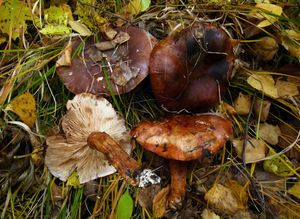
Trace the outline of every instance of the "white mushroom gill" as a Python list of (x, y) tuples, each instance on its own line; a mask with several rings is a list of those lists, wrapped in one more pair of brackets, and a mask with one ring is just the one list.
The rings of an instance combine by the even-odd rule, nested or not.
[(115, 111), (110, 103), (104, 97), (96, 97), (95, 95), (83, 93), (75, 96), (73, 100), (68, 101), (67, 106), (67, 112), (62, 119), (62, 124), (63, 134), (48, 137), (46, 141), (48, 146), (46, 154), (45, 162), (52, 174), (65, 182), (70, 175), (75, 169), (79, 176), (80, 183), (84, 183), (88, 181), (114, 173), (116, 171), (114, 167), (109, 165), (105, 157), (101, 152), (91, 149), (87, 143), (87, 139), (90, 133), (96, 131), (105, 132), (110, 135), (113, 139), (119, 143), (128, 154), (131, 152), (130, 138), (129, 131), (125, 125), (124, 119)]

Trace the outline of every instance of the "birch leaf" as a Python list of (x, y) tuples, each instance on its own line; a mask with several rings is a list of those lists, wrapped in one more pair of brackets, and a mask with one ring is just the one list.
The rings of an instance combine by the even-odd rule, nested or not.
[(277, 80), (275, 85), (278, 91), (278, 96), (281, 97), (292, 97), (298, 95), (299, 95), (298, 87), (297, 84), (294, 83), (281, 80)]
[(261, 28), (269, 26), (276, 22), (278, 19), (275, 15), (279, 16), (281, 15), (283, 10), (282, 7), (279, 6), (274, 4), (266, 3), (257, 3), (255, 7), (265, 10), (268, 13), (261, 12), (256, 14), (257, 17), (263, 19), (263, 18), (265, 19), (256, 26)]
[(17, 114), (21, 120), (25, 123), (31, 128), (33, 127), (36, 119), (36, 103), (33, 95), (28, 92), (27, 92), (22, 95), (13, 99), (10, 103), (6, 108), (6, 110), (9, 110)]
[(263, 92), (267, 95), (274, 98), (278, 98), (278, 92), (276, 87), (275, 86), (275, 82), (272, 76), (270, 75), (264, 75), (256, 74), (252, 74), (249, 78), (248, 76), (247, 83), (250, 85), (254, 88)]

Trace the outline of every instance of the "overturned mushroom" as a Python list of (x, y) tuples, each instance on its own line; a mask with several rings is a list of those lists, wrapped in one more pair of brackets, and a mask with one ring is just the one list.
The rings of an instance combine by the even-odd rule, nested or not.
[[(205, 114), (196, 116), (186, 115), (178, 115), (157, 121), (146, 121), (139, 123), (137, 127), (133, 129), (130, 134), (146, 149), (151, 151), (165, 158), (170, 159), (169, 163), (171, 178), (171, 190), (169, 198), (170, 206), (174, 208), (180, 207), (185, 195), (186, 176), (187, 170), (185, 161), (200, 159), (206, 151), (213, 153), (217, 152), (225, 143), (228, 139), (232, 132), (231, 124), (228, 120), (216, 115)], [(110, 161), (110, 163), (116, 167), (124, 178), (133, 178), (133, 182), (137, 179), (136, 175), (141, 171), (135, 161), (123, 152), (119, 145), (111, 140), (104, 134), (100, 132), (95, 132), (89, 136), (88, 141), (91, 146), (96, 148), (104, 153)], [(110, 141), (110, 144), (102, 144), (103, 141)], [(111, 145), (107, 148), (104, 148), (103, 145)], [(116, 154), (123, 154), (117, 157)]]
[(203, 111), (215, 105), (219, 102), (220, 97), (225, 91), (227, 83), (230, 78), (233, 67), (234, 58), (233, 49), (230, 39), (222, 29), (216, 27), (211, 24), (196, 24), (191, 27), (168, 37), (156, 44), (151, 54), (150, 61), (150, 73), (151, 83), (154, 94), (158, 100), (166, 109), (174, 111), (185, 109), (191, 111)]
[[(90, 37), (85, 41), (82, 42), (79, 38), (74, 39), (71, 44), (72, 50), (72, 59), (70, 67), (62, 65), (57, 67), (57, 72), (67, 88), (72, 92), (76, 94), (86, 92), (96, 94), (101, 94), (110, 95), (110, 88), (113, 93), (118, 94), (127, 93), (136, 87), (148, 74), (149, 61), (151, 52), (154, 44), (156, 42), (155, 38), (145, 31), (135, 27), (131, 26), (117, 29), (118, 33), (113, 40), (96, 42), (95, 37)], [(79, 51), (82, 46), (82, 52)]]
[(116, 170), (113, 166), (109, 165), (105, 155), (93, 149), (87, 144), (87, 139), (91, 132), (98, 131), (105, 132), (109, 135), (121, 146), (127, 155), (131, 152), (131, 148), (129, 130), (126, 128), (124, 119), (120, 117), (109, 102), (104, 98), (95, 96), (91, 94), (81, 94), (75, 96), (73, 100), (68, 101), (67, 106), (67, 111), (62, 120), (62, 125), (63, 133), (48, 137), (46, 140), (48, 147), (46, 152), (45, 163), (53, 175), (59, 178), (63, 181), (66, 181), (70, 174), (75, 170), (77, 171), (80, 183), (84, 183), (88, 181), (114, 173)]

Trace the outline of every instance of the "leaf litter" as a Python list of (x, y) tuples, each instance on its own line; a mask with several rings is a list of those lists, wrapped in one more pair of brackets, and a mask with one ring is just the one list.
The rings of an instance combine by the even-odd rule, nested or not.
[[(1, 206), (1, 218), (10, 217), (65, 217), (70, 214), (74, 217), (127, 218), (151, 218), (155, 217), (178, 218), (255, 218), (259, 217), (290, 218), (297, 218), (299, 210), (299, 110), (299, 26), (297, 19), (299, 15), (295, 1), (283, 2), (255, 1), (255, 3), (230, 3), (201, 1), (196, 4), (192, 1), (129, 1), (125, 2), (110, 0), (104, 3), (99, 1), (83, 0), (67, 4), (63, 1), (51, 1), (45, 5), (38, 2), (9, 0), (4, 2), (0, 1), (0, 40), (2, 57), (0, 61), (1, 78), (0, 109), (1, 116), (0, 120)], [(78, 53), (82, 61), (82, 66), (86, 65), (85, 46), (86, 36), (93, 38), (93, 43), (97, 50), (87, 50), (92, 63), (97, 66), (106, 60), (106, 49), (112, 49), (112, 53), (132, 38), (115, 30), (129, 23), (148, 32), (159, 40), (189, 27), (192, 22), (212, 22), (223, 29), (239, 44), (235, 49), (235, 56), (242, 64), (235, 67), (236, 71), (224, 96), (220, 96), (221, 104), (209, 110), (227, 117), (232, 122), (234, 133), (224, 149), (215, 155), (208, 155), (189, 164), (190, 169), (187, 175), (184, 204), (181, 209), (168, 209), (168, 186), (170, 179), (166, 160), (148, 153), (137, 143), (131, 156), (135, 158), (141, 166), (153, 169), (161, 178), (161, 184), (152, 189), (139, 191), (136, 187), (126, 185), (118, 173), (80, 184), (75, 170), (67, 182), (63, 182), (51, 175), (44, 164), (44, 157), (47, 150), (45, 140), (50, 134), (53, 127), (60, 127), (62, 118), (66, 111), (66, 104), (74, 95), (65, 89), (55, 70), (62, 66), (69, 67)], [(126, 61), (116, 64), (116, 71), (126, 74), (113, 74), (110, 80), (105, 73), (102, 78), (108, 88), (106, 98), (125, 120), (128, 128), (133, 128), (139, 121), (159, 118), (170, 114), (154, 98), (148, 78), (127, 94), (120, 94), (111, 89), (112, 81), (121, 87), (137, 75), (141, 68), (130, 67)], [(81, 39), (75, 48), (71, 43), (75, 36)], [(7, 18), (18, 17), (12, 21)]]

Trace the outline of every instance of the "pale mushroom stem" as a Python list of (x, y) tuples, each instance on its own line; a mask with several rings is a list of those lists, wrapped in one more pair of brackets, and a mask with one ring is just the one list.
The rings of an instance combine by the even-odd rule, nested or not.
[(122, 177), (123, 177), (126, 182), (134, 186), (137, 186), (139, 182), (138, 183), (137, 177), (140, 172), (141, 168), (137, 161), (133, 159), (124, 151), (120, 145), (105, 132), (92, 132), (88, 137), (87, 141), (90, 147), (99, 151), (103, 153), (107, 158), (110, 164), (114, 166)]
[(182, 207), (183, 201), (185, 199), (186, 187), (187, 166), (187, 161), (179, 161), (170, 159), (169, 161), (168, 159), (169, 170), (170, 174), (171, 182), (170, 190), (168, 198), (169, 203), (169, 207), (174, 210), (179, 209)]

